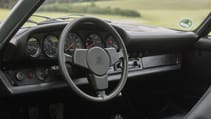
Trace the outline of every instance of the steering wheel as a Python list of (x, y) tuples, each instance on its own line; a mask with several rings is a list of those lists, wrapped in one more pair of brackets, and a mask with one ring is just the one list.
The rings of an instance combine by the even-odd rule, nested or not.
[[(100, 102), (104, 102), (114, 98), (115, 97), (119, 94), (125, 85), (127, 80), (128, 64), (128, 57), (126, 48), (122, 39), (118, 32), (111, 25), (100, 19), (92, 17), (83, 17), (78, 19), (74, 20), (67, 24), (62, 33), (60, 39), (58, 47), (58, 56), (60, 68), (62, 73), (66, 80), (68, 84), (73, 90), (74, 92), (83, 98), (84, 98), (90, 101)], [(111, 33), (111, 34), (117, 42), (119, 46), (120, 47), (118, 51), (114, 48), (109, 48), (93, 47), (89, 49), (74, 49), (72, 55), (69, 54), (64, 52), (65, 39), (66, 40), (67, 39), (69, 32), (70, 34), (73, 30), (75, 28), (79, 25), (83, 24), (85, 23), (91, 23), (104, 29)], [(89, 75), (91, 76), (89, 82), (97, 93), (95, 97), (83, 91), (75, 84), (70, 75), (66, 66), (68, 62), (81, 67), (85, 68), (90, 71)], [(114, 90), (107, 94), (106, 89), (108, 89), (109, 85), (108, 80), (108, 73), (109, 67), (113, 66), (117, 61), (122, 60), (121, 78), (118, 83)]]

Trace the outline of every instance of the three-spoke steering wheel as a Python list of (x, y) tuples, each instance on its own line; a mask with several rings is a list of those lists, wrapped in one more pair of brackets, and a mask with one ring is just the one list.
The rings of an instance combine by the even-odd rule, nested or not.
[[(107, 101), (117, 96), (121, 91), (125, 85), (126, 84), (128, 68), (128, 57), (126, 48), (122, 39), (118, 32), (111, 25), (100, 19), (91, 17), (83, 17), (73, 21), (66, 25), (61, 35), (58, 48), (58, 55), (59, 63), (61, 71), (65, 78), (68, 84), (73, 90), (75, 92), (81, 97), (91, 101), (102, 102)], [(76, 49), (74, 50), (72, 55), (65, 53), (64, 50), (65, 40), (67, 39), (69, 32), (70, 34), (73, 30), (75, 28), (79, 25), (80, 25), (85, 23), (90, 23), (95, 24), (95, 25), (108, 31), (114, 38), (117, 42), (120, 47), (118, 51), (114, 48), (105, 48), (95, 47), (88, 49)], [(66, 66), (67, 61), (68, 62), (80, 66), (89, 70), (91, 73), (90, 72), (91, 77), (89, 81), (97, 92), (97, 95), (95, 96), (88, 94), (83, 91), (75, 84), (70, 75)], [(107, 94), (106, 90), (108, 87), (108, 73), (109, 67), (113, 66), (119, 60), (123, 61), (122, 62), (122, 66), (121, 77), (118, 84), (114, 89), (114, 90), (108, 94)]]

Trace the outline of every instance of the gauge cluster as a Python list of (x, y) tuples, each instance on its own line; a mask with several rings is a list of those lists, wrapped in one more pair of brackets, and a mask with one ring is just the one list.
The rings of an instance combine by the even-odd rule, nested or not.
[[(66, 39), (64, 47), (64, 52), (67, 53), (68, 53), (77, 48), (78, 49), (89, 49), (93, 47), (109, 48), (112, 47), (116, 49), (119, 49), (119, 46), (115, 39), (114, 40), (113, 36), (106, 32), (89, 32), (84, 31), (82, 32), (71, 32)], [(56, 58), (58, 54), (58, 45), (59, 41), (60, 33), (49, 33), (46, 35), (47, 34), (39, 35), (32, 35), (32, 36), (28, 38), (26, 45), (26, 51), (29, 56), (33, 58), (37, 58), (43, 56), (49, 58)]]

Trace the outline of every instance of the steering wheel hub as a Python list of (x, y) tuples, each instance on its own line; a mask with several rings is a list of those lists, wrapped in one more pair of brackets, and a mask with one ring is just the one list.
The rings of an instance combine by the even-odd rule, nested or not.
[(89, 48), (87, 55), (87, 63), (90, 70), (97, 75), (101, 76), (102, 75), (106, 74), (109, 68), (110, 62), (109, 56), (108, 55), (105, 50), (99, 47), (94, 47), (90, 49)]

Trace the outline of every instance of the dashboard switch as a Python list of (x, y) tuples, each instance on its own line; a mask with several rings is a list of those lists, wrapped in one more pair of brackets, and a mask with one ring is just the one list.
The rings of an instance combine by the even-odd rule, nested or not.
[(43, 81), (47, 78), (48, 74), (48, 72), (49, 72), (47, 68), (39, 68), (38, 70), (37, 68), (36, 74), (37, 78), (42, 81)]
[(17, 80), (19, 81), (23, 81), (25, 78), (25, 74), (22, 72), (18, 72), (16, 75)]

